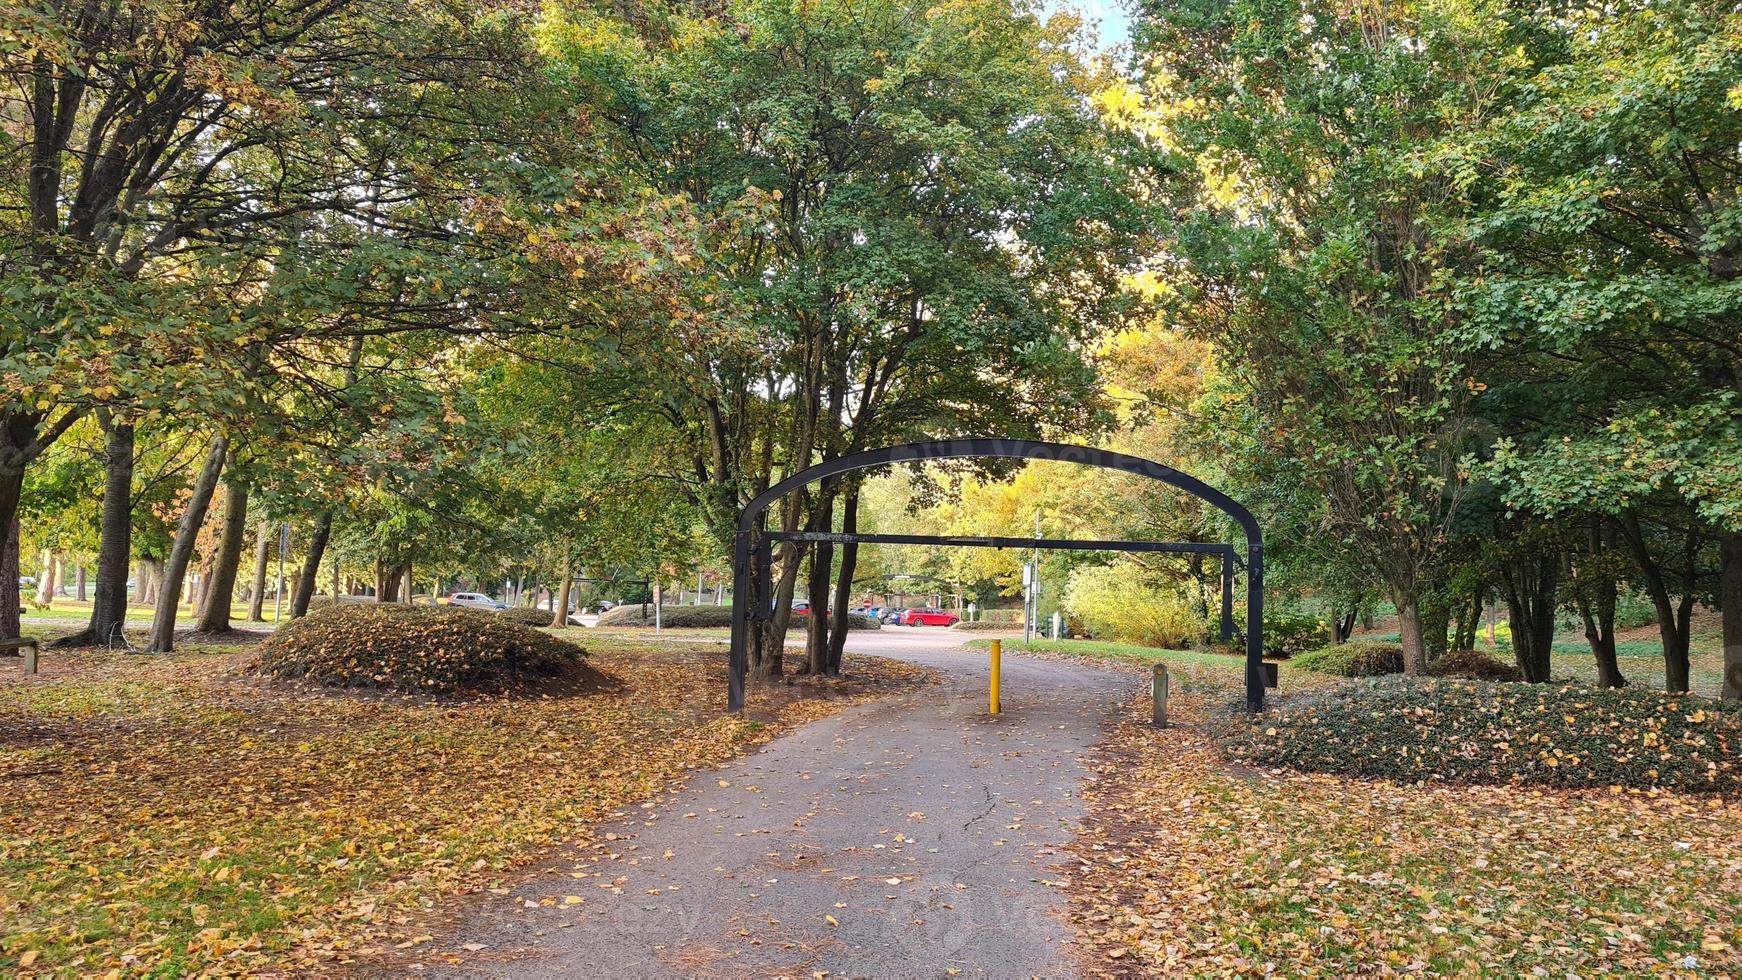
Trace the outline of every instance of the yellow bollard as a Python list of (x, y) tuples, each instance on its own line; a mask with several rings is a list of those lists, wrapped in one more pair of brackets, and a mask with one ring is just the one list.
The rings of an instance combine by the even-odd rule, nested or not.
[(993, 638), (990, 642), (990, 684), (989, 709), (992, 714), (1000, 714), (1001, 656), (1001, 640)]

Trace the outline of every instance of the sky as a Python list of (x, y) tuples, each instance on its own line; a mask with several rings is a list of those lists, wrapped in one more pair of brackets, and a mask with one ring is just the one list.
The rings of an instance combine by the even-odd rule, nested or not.
[(1117, 0), (1046, 0), (1042, 8), (1049, 13), (1060, 10), (1074, 10), (1083, 16), (1087, 26), (1098, 35), (1099, 48), (1103, 50), (1125, 42), (1129, 39), (1130, 16)]

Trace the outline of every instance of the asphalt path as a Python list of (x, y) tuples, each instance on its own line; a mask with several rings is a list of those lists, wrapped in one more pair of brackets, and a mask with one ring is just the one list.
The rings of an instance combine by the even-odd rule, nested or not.
[(942, 684), (850, 709), (775, 740), (754, 755), (694, 775), (682, 790), (600, 830), (601, 841), (488, 904), (439, 945), (467, 950), (458, 964), (430, 972), (504, 976), (1056, 976), (1073, 974), (1058, 864), (1080, 810), (1079, 790), (1089, 776), (1081, 757), (1136, 692), (1133, 675), (1005, 653), (1002, 715), (986, 713), (987, 654), (960, 646), (969, 636), (941, 629), (891, 628), (853, 635), (849, 649), (927, 664), (943, 674)]

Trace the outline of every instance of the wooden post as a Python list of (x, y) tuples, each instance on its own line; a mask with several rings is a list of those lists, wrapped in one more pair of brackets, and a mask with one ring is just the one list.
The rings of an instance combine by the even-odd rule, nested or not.
[(1159, 728), (1168, 726), (1167, 711), (1167, 704), (1169, 689), (1169, 680), (1165, 664), (1158, 663), (1153, 666), (1151, 691), (1152, 695), (1152, 725)]

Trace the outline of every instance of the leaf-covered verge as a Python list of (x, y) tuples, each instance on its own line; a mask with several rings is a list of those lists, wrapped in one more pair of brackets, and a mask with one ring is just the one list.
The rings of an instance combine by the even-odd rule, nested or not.
[[(731, 627), (731, 606), (707, 605), (688, 605), (684, 606), (661, 606), (659, 622), (661, 626), (672, 628), (710, 628)], [(599, 627), (651, 627), (655, 625), (653, 605), (624, 604), (602, 613), (597, 622)], [(880, 624), (861, 614), (848, 613), (849, 630), (879, 629)], [(806, 619), (800, 616), (793, 616), (790, 629), (796, 632), (803, 630)]]
[(263, 675), (341, 686), (384, 687), (432, 691), (499, 690), (516, 683), (558, 675), (578, 665), (585, 653), (573, 644), (500, 615), (453, 607), (424, 607), (388, 604), (360, 604), (329, 607), (285, 625), (259, 646), (254, 669)]
[[(1060, 877), (1066, 878), (1087, 975), (1341, 975), (1414, 972), (1432, 975), (1579, 975), (1742, 971), (1742, 863), (1731, 843), (1742, 814), (1739, 801), (1658, 790), (1571, 790), (1521, 786), (1421, 785), (1228, 764), (1206, 730), (1205, 719), (1237, 695), (1239, 667), (1223, 659), (1163, 657), (1176, 677), (1170, 729), (1122, 724), (1101, 744), (1084, 797), (1087, 813)], [(1148, 717), (1146, 698), (1133, 714)]]
[(789, 728), (861, 700), (924, 681), (923, 670), (874, 658), (854, 657), (855, 681), (752, 688), (747, 718), (725, 718), (725, 656), (713, 647), (597, 641), (586, 662), (597, 683), (558, 694), (427, 698), (385, 691), (345, 691), (261, 683), (235, 675), (239, 656), (189, 650), (170, 658), (89, 652), (57, 653), (34, 679), (0, 671), (0, 972), (30, 974), (329, 973), (378, 949), (429, 943), (426, 919), (443, 895), (511, 883), (517, 867), (561, 840), (587, 840), (591, 823), (668, 788), (692, 768), (717, 764)]
[(1494, 683), (1465, 680), (1415, 680), (1399, 677), (1316, 692), (1263, 715), (1230, 717), (1226, 729), (1228, 751), (1236, 758), (1262, 765), (1285, 765), (1307, 770), (1403, 780), (1524, 783), (1571, 787), (1669, 788), (1688, 792), (1742, 794), (1742, 705), (1687, 695), (1676, 696), (1636, 689), (1608, 690), (1585, 685)]

